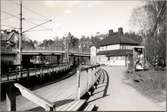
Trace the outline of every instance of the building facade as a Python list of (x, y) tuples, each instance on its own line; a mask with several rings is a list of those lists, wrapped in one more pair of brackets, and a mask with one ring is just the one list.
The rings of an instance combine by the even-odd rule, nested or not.
[[(109, 30), (109, 32), (108, 36), (99, 43), (100, 44), (96, 46), (96, 49), (92, 49), (91, 53), (92, 52), (96, 52), (96, 63), (108, 65), (121, 66), (127, 66), (133, 58), (133, 48), (140, 45), (140, 43), (133, 40), (125, 36), (123, 32), (123, 28), (118, 28), (118, 32), (113, 32), (113, 30)], [(95, 56), (93, 57), (95, 61)]]

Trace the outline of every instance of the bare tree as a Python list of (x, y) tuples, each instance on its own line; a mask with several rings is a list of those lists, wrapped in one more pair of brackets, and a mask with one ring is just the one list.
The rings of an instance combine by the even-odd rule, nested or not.
[(151, 0), (153, 1), (148, 1), (144, 3), (146, 4), (133, 10), (130, 21), (130, 25), (133, 26), (131, 27), (137, 29), (138, 33), (143, 37), (145, 41), (144, 40), (146, 51), (146, 56), (148, 60), (152, 65), (156, 65), (165, 66), (166, 56), (166, 17), (166, 1), (159, 1)]

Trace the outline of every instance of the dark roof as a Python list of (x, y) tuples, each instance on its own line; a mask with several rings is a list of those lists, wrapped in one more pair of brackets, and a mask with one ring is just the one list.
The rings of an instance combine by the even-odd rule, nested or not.
[(97, 47), (109, 45), (120, 44), (136, 45), (137, 45), (141, 44), (140, 43), (131, 39), (124, 35), (114, 34), (116, 35), (112, 35), (105, 38), (101, 41), (98, 43)]
[(129, 54), (133, 54), (133, 50), (125, 49), (119, 49), (117, 50), (112, 50), (104, 51), (100, 51), (96, 54), (99, 55), (113, 56), (125, 56)]

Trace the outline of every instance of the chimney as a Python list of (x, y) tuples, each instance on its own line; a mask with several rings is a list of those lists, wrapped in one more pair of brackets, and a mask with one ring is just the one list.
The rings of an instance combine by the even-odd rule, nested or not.
[(121, 27), (119, 28), (118, 29), (118, 33), (119, 35), (123, 35), (123, 28)]
[(113, 34), (113, 30), (111, 28), (109, 31), (109, 36), (111, 36)]

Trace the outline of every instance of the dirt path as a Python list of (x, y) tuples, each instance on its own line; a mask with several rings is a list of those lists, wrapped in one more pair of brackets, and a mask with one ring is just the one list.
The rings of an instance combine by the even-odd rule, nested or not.
[[(130, 110), (135, 111), (133, 110), (143, 111), (141, 110), (150, 111), (164, 111), (165, 109), (165, 105), (162, 107), (155, 103), (151, 100), (140, 94), (140, 93), (130, 86), (126, 84), (124, 75), (126, 70), (126, 68), (124, 67), (102, 67), (107, 71), (109, 79), (109, 80), (107, 93), (105, 97), (101, 96), (104, 94), (102, 94), (105, 89), (106, 88), (104, 88), (107, 83), (106, 81), (100, 85), (96, 91), (95, 92), (93, 97), (89, 99), (91, 104), (92, 103), (98, 105), (100, 110), (104, 111), (121, 110)], [(105, 77), (106, 79), (106, 76)]]

